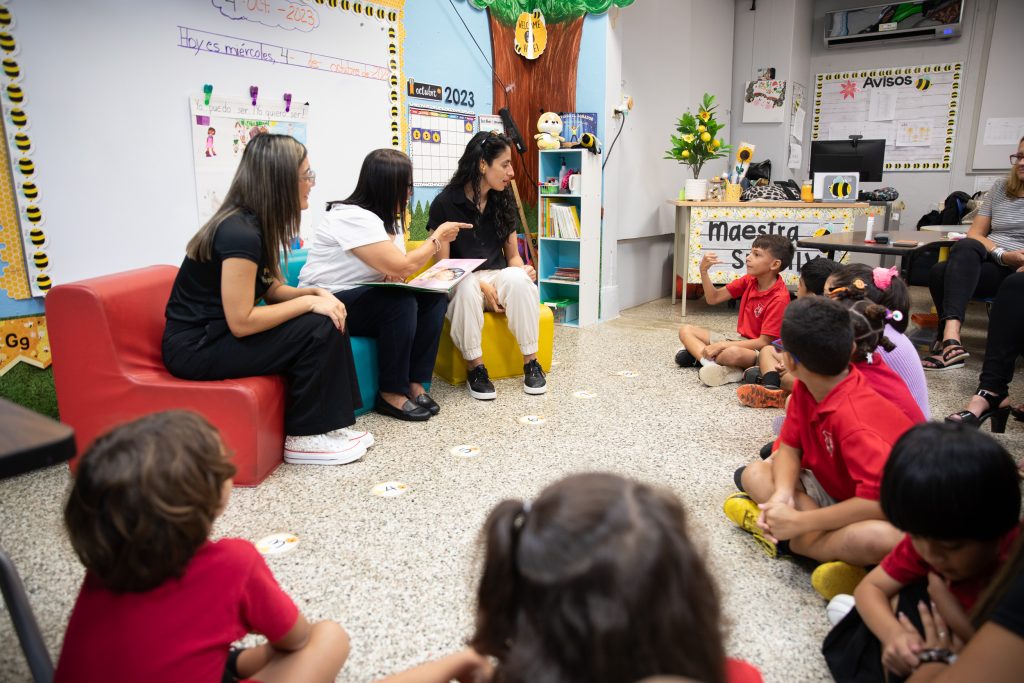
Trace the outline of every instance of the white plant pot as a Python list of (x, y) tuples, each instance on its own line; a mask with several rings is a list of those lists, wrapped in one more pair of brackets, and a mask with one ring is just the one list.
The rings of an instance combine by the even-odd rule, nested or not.
[(706, 179), (687, 179), (684, 186), (685, 196), (687, 201), (703, 201), (707, 198), (708, 182)]

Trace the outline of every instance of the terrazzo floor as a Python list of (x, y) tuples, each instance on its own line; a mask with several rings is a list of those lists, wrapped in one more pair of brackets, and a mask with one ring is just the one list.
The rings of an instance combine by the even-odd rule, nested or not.
[[(711, 389), (701, 386), (695, 372), (674, 366), (680, 310), (665, 299), (625, 311), (619, 319), (587, 329), (555, 328), (555, 359), (546, 396), (525, 396), (517, 379), (497, 382), (498, 398), (492, 402), (474, 402), (463, 388), (437, 381), (432, 394), (442, 407), (441, 414), (427, 423), (404, 423), (372, 414), (359, 418), (357, 427), (373, 431), (378, 443), (361, 462), (341, 467), (282, 466), (257, 489), (236, 489), (214, 535), (258, 539), (273, 532), (292, 531), (301, 539), (296, 551), (268, 560), (279, 581), (310, 619), (332, 618), (344, 625), (352, 638), (352, 653), (338, 680), (361, 683), (458, 649), (472, 628), (472, 600), (479, 557), (477, 534), (488, 511), (503, 497), (529, 498), (560, 476), (580, 470), (609, 470), (672, 488), (687, 505), (692, 533), (698, 538), (722, 590), (730, 654), (758, 664), (768, 682), (831, 680), (818, 649), (828, 629), (823, 602), (809, 586), (810, 563), (768, 559), (745, 533), (732, 526), (721, 513), (722, 500), (733, 491), (732, 470), (755, 457), (759, 447), (770, 439), (770, 422), (779, 411), (744, 408), (735, 401), (735, 385)], [(67, 469), (59, 466), (0, 483), (0, 541), (20, 571), (49, 648), (55, 659), (83, 573), (63, 533), (60, 514), (69, 479)], [(932, 415), (941, 416), (959, 409), (976, 385), (984, 343), (984, 308), (971, 309), (964, 339), (973, 354), (966, 369), (928, 375)], [(29, 681), (26, 666), (6, 615), (0, 618), (0, 681)], [(734, 328), (736, 312), (692, 301), (687, 322), (723, 329)], [(1012, 421), (1001, 439), (1016, 456), (1024, 454), (1024, 425)], [(390, 480), (408, 483), (408, 493), (394, 499), (369, 495), (373, 485)], [(448, 450), (459, 444), (477, 444), (483, 453), (475, 458), (454, 457)], [(520, 425), (523, 415), (544, 415), (544, 425)], [(916, 311), (925, 308), (927, 292), (915, 290)], [(576, 391), (591, 392), (592, 399), (573, 396)]]

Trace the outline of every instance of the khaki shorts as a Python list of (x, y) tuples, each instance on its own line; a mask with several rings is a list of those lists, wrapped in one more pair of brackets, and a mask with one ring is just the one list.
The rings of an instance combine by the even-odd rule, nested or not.
[(808, 469), (801, 469), (800, 482), (803, 486), (806, 493), (816, 504), (823, 508), (836, 504), (838, 502), (828, 494), (824, 489), (813, 473)]
[(723, 333), (713, 331), (709, 331), (709, 343), (713, 344), (727, 341), (731, 342), (744, 340), (745, 338), (737, 332)]

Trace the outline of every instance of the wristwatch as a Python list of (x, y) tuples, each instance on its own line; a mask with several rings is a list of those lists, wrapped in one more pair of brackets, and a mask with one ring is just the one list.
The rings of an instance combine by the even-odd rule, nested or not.
[(1006, 266), (1003, 260), (1003, 256), (1007, 250), (1005, 248), (996, 246), (990, 253), (990, 255), (997, 264), (1001, 266)]
[(918, 660), (922, 663), (937, 663), (952, 664), (957, 660), (957, 655), (950, 650), (945, 648), (932, 648), (925, 649), (917, 653)]

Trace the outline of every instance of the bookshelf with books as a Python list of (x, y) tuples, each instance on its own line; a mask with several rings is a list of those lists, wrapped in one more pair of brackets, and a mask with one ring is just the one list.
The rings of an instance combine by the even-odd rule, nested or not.
[(601, 229), (600, 211), (601, 201), (601, 180), (600, 157), (582, 148), (539, 151), (539, 182), (543, 185), (557, 182), (562, 168), (579, 173), (579, 178), (572, 183), (571, 188), (558, 186), (553, 193), (538, 193), (538, 279), (541, 302), (551, 306), (556, 323), (577, 326), (597, 323), (599, 313), (598, 306)]

